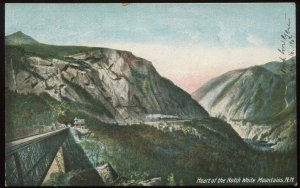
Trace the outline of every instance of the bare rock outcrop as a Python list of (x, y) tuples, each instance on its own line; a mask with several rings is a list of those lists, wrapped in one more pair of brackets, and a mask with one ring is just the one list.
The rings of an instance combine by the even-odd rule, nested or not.
[[(9, 47), (5, 62), (6, 86), (11, 90), (24, 94), (32, 93), (38, 95), (46, 93), (58, 101), (65, 99), (93, 108), (80, 110), (90, 114), (98, 107), (104, 113), (93, 113), (92, 115), (108, 123), (131, 124), (135, 124), (144, 121), (147, 114), (160, 114), (173, 115), (182, 118), (200, 119), (208, 117), (208, 113), (187, 93), (175, 85), (169, 80), (160, 76), (153, 66), (151, 62), (135, 56), (130, 52), (103, 48), (86, 48), (79, 50), (73, 51), (78, 47), (60, 47), (58, 51), (55, 46), (48, 45), (45, 47), (40, 43), (31, 45), (42, 45), (43, 48), (49, 48), (52, 54), (50, 58), (46, 55), (32, 54), (29, 47), (21, 45), (17, 47), (7, 45), (17, 51), (19, 55), (10, 54)], [(61, 55), (63, 50), (67, 51), (66, 55)]]

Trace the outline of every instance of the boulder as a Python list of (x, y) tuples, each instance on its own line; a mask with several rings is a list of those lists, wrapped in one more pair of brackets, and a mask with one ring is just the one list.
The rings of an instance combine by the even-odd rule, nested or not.
[(66, 66), (68, 63), (64, 61), (56, 59), (53, 59), (52, 61), (54, 64), (53, 63), (54, 67), (55, 67), (59, 69), (59, 70), (63, 70)]
[(163, 185), (162, 182), (162, 181), (161, 177), (157, 177), (155, 178), (154, 178), (147, 180), (139, 182), (138, 185), (145, 186), (156, 186)]
[(50, 126), (44, 126), (43, 131), (46, 132), (50, 132), (52, 129), (52, 127)]

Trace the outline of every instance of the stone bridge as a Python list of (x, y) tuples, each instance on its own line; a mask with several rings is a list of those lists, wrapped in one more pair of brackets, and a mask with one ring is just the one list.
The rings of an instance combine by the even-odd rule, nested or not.
[(8, 143), (5, 146), (5, 184), (8, 186), (37, 186), (41, 185), (59, 149), (62, 147), (62, 151), (64, 162), (66, 172), (73, 170), (93, 168), (93, 166), (85, 154), (82, 148), (76, 142), (74, 137), (75, 131), (73, 128), (65, 128), (51, 132), (25, 138)]

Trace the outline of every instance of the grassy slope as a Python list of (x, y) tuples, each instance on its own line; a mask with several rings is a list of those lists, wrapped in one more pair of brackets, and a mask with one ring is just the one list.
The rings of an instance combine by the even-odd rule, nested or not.
[[(52, 98), (47, 94), (42, 94), (38, 96), (33, 94), (24, 95), (11, 91), (9, 91), (6, 87), (5, 92), (5, 124), (7, 139), (10, 139), (17, 136), (17, 128), (23, 129), (38, 125), (46, 125), (48, 126), (58, 121), (58, 122), (66, 124), (72, 124), (75, 117), (79, 117), (87, 119), (87, 123), (94, 121), (89, 118), (90, 117), (81, 111), (84, 110), (91, 113), (98, 114), (106, 114), (107, 116), (111, 116), (103, 106), (98, 102), (89, 103), (85, 104), (75, 103), (66, 99), (64, 99), (60, 102)], [(85, 100), (89, 101), (90, 99), (87, 93), (79, 92), (79, 95)]]
[[(194, 121), (186, 124), (186, 126), (195, 127), (207, 139), (201, 140), (191, 135), (186, 135), (181, 131), (177, 131), (165, 133), (152, 127), (146, 125), (120, 126), (98, 124), (90, 127), (95, 134), (94, 139), (99, 140), (105, 146), (105, 150), (100, 157), (100, 161), (110, 162), (120, 175), (136, 180), (156, 177), (161, 176), (165, 182), (168, 176), (173, 172), (177, 186), (181, 182), (186, 185), (195, 184), (197, 177), (231, 177), (235, 176), (244, 177), (258, 177), (295, 176), (296, 168), (296, 161), (295, 154), (284, 155), (277, 153), (266, 153), (256, 152), (250, 149), (241, 142), (239, 137), (235, 137), (230, 130), (216, 128), (224, 126), (221, 121), (214, 119), (207, 119), (204, 121)], [(213, 124), (213, 131), (209, 130), (205, 127), (209, 123)]]
[(7, 135), (7, 139), (17, 136), (16, 129), (18, 128), (27, 127), (33, 125), (43, 125), (52, 123), (55, 117), (51, 111), (51, 107), (45, 102), (46, 98), (34, 96), (35, 95), (23, 95), (17, 94), (6, 89), (5, 92), (5, 126), (6, 130), (5, 131)]

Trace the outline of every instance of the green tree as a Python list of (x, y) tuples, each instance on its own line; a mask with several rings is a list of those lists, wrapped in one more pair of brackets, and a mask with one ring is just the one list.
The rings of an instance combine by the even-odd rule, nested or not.
[(170, 186), (176, 186), (175, 177), (174, 179), (174, 175), (172, 172), (169, 176), (168, 174), (167, 181), (167, 185)]

